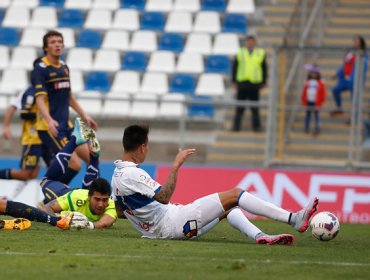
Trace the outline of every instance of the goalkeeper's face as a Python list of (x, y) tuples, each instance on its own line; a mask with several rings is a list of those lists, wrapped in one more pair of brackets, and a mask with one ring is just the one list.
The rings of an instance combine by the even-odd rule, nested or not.
[(95, 215), (100, 215), (104, 213), (106, 208), (108, 205), (110, 196), (107, 194), (102, 194), (98, 192), (94, 192), (90, 197), (90, 211)]

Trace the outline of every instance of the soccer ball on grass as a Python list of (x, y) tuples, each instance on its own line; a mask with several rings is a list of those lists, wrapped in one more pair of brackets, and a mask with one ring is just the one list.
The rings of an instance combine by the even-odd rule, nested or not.
[(333, 214), (329, 212), (320, 212), (313, 217), (310, 223), (311, 232), (314, 237), (321, 241), (328, 241), (334, 239), (337, 235), (339, 233), (340, 227), (339, 221), (337, 217)]

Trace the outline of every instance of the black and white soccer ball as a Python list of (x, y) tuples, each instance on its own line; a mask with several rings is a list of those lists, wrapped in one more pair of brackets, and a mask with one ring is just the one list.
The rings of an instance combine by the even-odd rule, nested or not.
[(314, 237), (321, 241), (327, 241), (331, 240), (335, 238), (339, 232), (340, 228), (340, 224), (338, 219), (333, 213), (327, 212), (320, 212), (313, 217), (310, 223), (311, 232)]

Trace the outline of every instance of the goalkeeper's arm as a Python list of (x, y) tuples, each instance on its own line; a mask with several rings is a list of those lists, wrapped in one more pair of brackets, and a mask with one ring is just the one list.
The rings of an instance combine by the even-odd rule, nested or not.
[(105, 214), (97, 221), (93, 222), (94, 228), (108, 228), (112, 226), (114, 224), (115, 220), (113, 217), (107, 214)]

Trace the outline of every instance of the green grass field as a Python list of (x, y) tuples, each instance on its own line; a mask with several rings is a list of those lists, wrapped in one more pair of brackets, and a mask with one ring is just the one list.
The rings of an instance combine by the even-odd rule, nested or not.
[(313, 238), (309, 232), (300, 235), (286, 225), (271, 221), (254, 221), (260, 228), (270, 233), (295, 233), (296, 243), (292, 246), (275, 246), (257, 245), (232, 228), (225, 222), (220, 223), (215, 229), (198, 240), (189, 241), (148, 240), (140, 238), (138, 233), (132, 228), (128, 221), (119, 220), (113, 228), (104, 230), (63, 231), (48, 225), (34, 222), (30, 230), (20, 231), (0, 231), (0, 251), (1, 279), (154, 279), (337, 279), (370, 279), (370, 226), (343, 224), (339, 235), (331, 242), (321, 242)]

